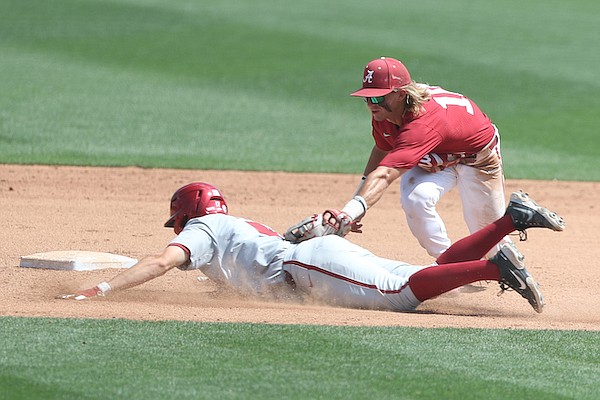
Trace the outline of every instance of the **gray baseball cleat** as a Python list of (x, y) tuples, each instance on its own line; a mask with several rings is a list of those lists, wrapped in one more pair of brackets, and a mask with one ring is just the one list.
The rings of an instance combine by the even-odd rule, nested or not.
[(489, 260), (499, 267), (501, 276), (500, 285), (501, 290), (500, 294), (509, 289), (514, 290), (527, 300), (536, 312), (541, 313), (544, 305), (543, 297), (538, 284), (528, 272), (523, 262), (524, 257), (512, 242), (503, 245), (498, 253)]
[(551, 229), (555, 231), (563, 231), (565, 227), (564, 219), (552, 211), (540, 206), (524, 192), (520, 191), (511, 193), (510, 201), (505, 213), (510, 215), (514, 225), (517, 230), (523, 231), (528, 228), (538, 227)]

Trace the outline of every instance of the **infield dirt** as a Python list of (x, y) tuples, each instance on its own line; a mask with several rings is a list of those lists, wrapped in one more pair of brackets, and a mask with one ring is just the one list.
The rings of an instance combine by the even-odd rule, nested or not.
[[(144, 320), (175, 320), (299, 324), (504, 328), (600, 330), (600, 276), (597, 251), (598, 246), (600, 182), (582, 182), (511, 180), (506, 181), (506, 196), (518, 189), (526, 191), (539, 203), (559, 213), (566, 221), (566, 230), (559, 233), (540, 229), (529, 230), (529, 240), (517, 244), (525, 255), (528, 268), (541, 285), (546, 301), (544, 312), (537, 315), (525, 300), (511, 291), (499, 296), (497, 283), (482, 283), (486, 290), (473, 294), (445, 295), (425, 303), (414, 313), (400, 313), (344, 309), (311, 304), (279, 303), (241, 298), (233, 294), (219, 292), (197, 272), (170, 271), (167, 275), (137, 287), (102, 298), (80, 302), (54, 299), (57, 295), (92, 286), (118, 272), (114, 270), (77, 272), (19, 268), (19, 256), (57, 250), (82, 250), (108, 252), (139, 259), (145, 255), (160, 252), (173, 236), (172, 230), (161, 227), (168, 216), (170, 195), (179, 187), (192, 181), (207, 181), (220, 188), (226, 196), (231, 213), (265, 223), (282, 232), (289, 226), (308, 215), (333, 207), (341, 207), (353, 192), (360, 177), (354, 175), (259, 172), (0, 165), (0, 214), (4, 225), (0, 235), (0, 315), (87, 318), (122, 318)], [(348, 239), (382, 256), (417, 264), (433, 262), (408, 231), (399, 202), (398, 185), (393, 185), (363, 219), (365, 233), (348, 235)], [(445, 197), (438, 206), (454, 241), (467, 234), (462, 218), (460, 201), (456, 190)]]

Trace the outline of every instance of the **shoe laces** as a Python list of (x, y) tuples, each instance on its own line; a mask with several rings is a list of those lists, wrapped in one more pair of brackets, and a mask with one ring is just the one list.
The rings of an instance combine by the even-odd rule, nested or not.
[(514, 290), (503, 281), (501, 281), (499, 282), (500, 290), (497, 294), (498, 297), (502, 296), (506, 291), (512, 291)]
[[(525, 230), (520, 230), (518, 231), (519, 241), (522, 242), (527, 241), (528, 238), (527, 233)], [(512, 233), (511, 235), (513, 235)]]

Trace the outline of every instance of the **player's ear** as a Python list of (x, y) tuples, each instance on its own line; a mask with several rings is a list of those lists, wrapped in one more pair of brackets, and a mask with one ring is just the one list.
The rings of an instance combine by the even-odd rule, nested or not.
[(397, 101), (402, 101), (406, 102), (408, 97), (408, 95), (406, 91), (398, 88), (393, 91), (398, 93)]
[(410, 106), (411, 98), (408, 93), (409, 92), (405, 92), (407, 91), (402, 90), (403, 96), (401, 97), (404, 102), (405, 102), (406, 106)]

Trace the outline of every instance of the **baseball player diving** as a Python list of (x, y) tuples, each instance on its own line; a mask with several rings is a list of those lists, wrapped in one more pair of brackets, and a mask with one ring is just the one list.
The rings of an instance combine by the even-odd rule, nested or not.
[(288, 240), (263, 224), (230, 215), (225, 198), (215, 186), (201, 182), (193, 182), (178, 189), (171, 198), (169, 219), (164, 226), (172, 228), (177, 236), (158, 254), (144, 257), (136, 265), (93, 287), (75, 293), (58, 296), (64, 299), (84, 300), (141, 284), (163, 275), (171, 269), (198, 270), (211, 280), (241, 293), (263, 297), (284, 292), (290, 298), (310, 298), (329, 305), (363, 309), (402, 311), (414, 310), (420, 303), (461, 286), (481, 280), (498, 281), (502, 291), (512, 289), (527, 300), (536, 312), (541, 312), (544, 305), (543, 297), (538, 285), (523, 263), (523, 257), (512, 244), (505, 244), (497, 254), (489, 260), (481, 260), (482, 256), (510, 232), (538, 227), (561, 231), (565, 227), (561, 217), (536, 203), (523, 192), (514, 192), (504, 215), (489, 225), (455, 243), (437, 259), (435, 266), (416, 266), (403, 262), (379, 257), (343, 238), (333, 209), (314, 216), (286, 233)]
[[(368, 209), (375, 205), (389, 186), (400, 177), (401, 202), (409, 228), (422, 247), (434, 258), (439, 257), (451, 244), (444, 222), (436, 210), (436, 203), (454, 187), (458, 188), (463, 207), (463, 214), (469, 232), (475, 232), (503, 215), (505, 209), (504, 180), (500, 149), (500, 138), (497, 128), (472, 100), (458, 93), (451, 92), (437, 86), (431, 86), (413, 81), (406, 67), (398, 59), (382, 57), (369, 62), (364, 69), (361, 88), (350, 95), (363, 98), (372, 118), (372, 135), (375, 142), (363, 174), (363, 178), (353, 197), (342, 209), (344, 215), (340, 223), (351, 225), (351, 231), (361, 232), (361, 220)], [(506, 236), (489, 255), (493, 255), (502, 243), (507, 243), (511, 240)]]

